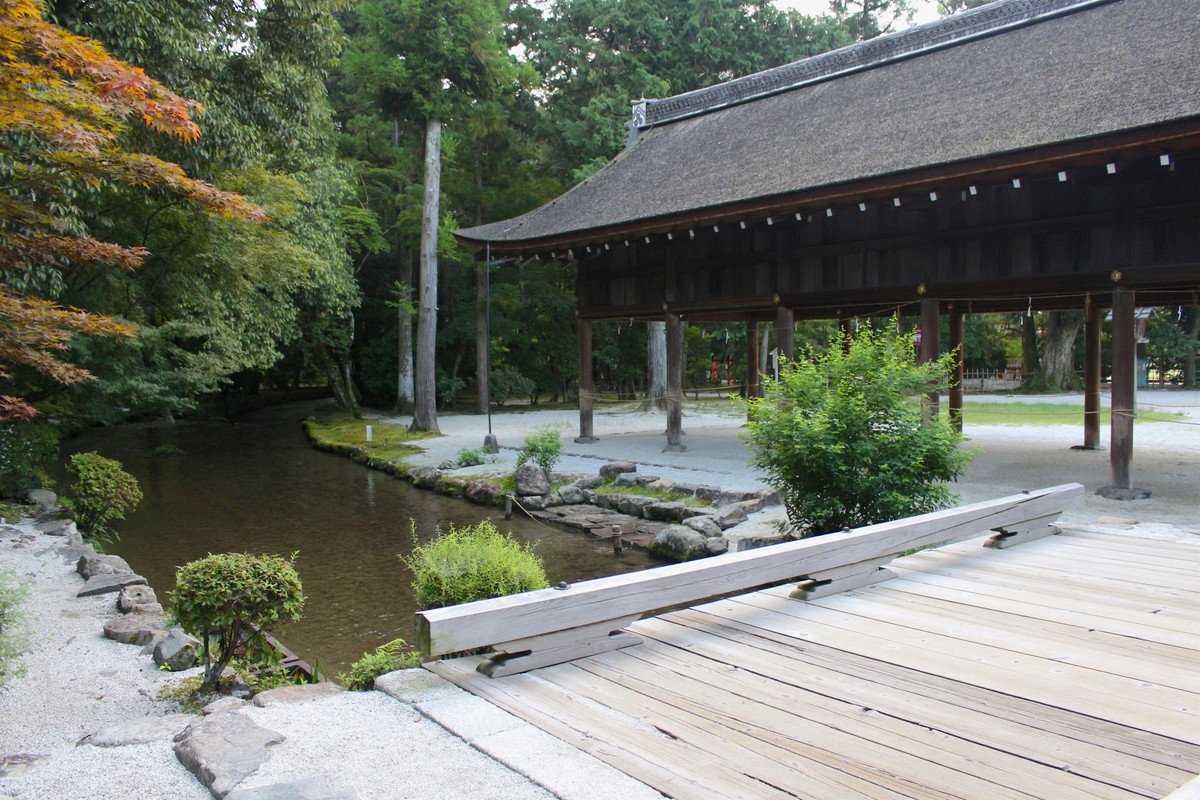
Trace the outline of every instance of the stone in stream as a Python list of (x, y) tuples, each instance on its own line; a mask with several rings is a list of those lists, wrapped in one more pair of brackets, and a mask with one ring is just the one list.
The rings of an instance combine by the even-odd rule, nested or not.
[(477, 480), (468, 482), (465, 493), (466, 498), (474, 503), (486, 505), (495, 505), (504, 495), (504, 488), (498, 483), (486, 480)]
[(709, 538), (721, 536), (723, 529), (708, 515), (696, 516), (685, 519), (682, 524), (692, 529)]
[(244, 779), (255, 772), (269, 757), (268, 746), (285, 741), (282, 734), (258, 725), (248, 718), (239, 713), (220, 713), (207, 716), (194, 722), (176, 736), (174, 750), (179, 760), (205, 786), (218, 798), (224, 798)]
[(547, 494), (550, 488), (545, 472), (538, 464), (527, 462), (518, 467), (513, 475), (514, 492), (519, 496), (541, 496)]
[(678, 561), (685, 561), (710, 555), (708, 540), (703, 534), (683, 525), (670, 525), (657, 534), (648, 546), (648, 550), (654, 555)]
[(567, 485), (559, 488), (558, 493), (564, 505), (576, 505), (584, 502), (584, 494), (582, 489), (575, 485)]

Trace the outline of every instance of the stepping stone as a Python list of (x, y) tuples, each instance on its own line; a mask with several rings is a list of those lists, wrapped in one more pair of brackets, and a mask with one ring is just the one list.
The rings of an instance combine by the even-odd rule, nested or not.
[(257, 770), (269, 757), (267, 746), (285, 741), (283, 735), (258, 725), (248, 718), (238, 713), (218, 713), (194, 722), (176, 737), (175, 752), (179, 760), (205, 786), (218, 798), (223, 798), (243, 780)]
[(159, 717), (147, 717), (116, 724), (103, 729), (85, 738), (81, 743), (102, 747), (115, 747), (136, 744), (141, 744), (171, 739), (196, 719), (193, 715), (180, 713)]
[(294, 782), (273, 784), (256, 788), (236, 790), (226, 795), (225, 800), (357, 800), (357, 793), (353, 789), (334, 783), (331, 779), (320, 777)]
[(281, 687), (260, 693), (253, 698), (253, 705), (263, 707), (287, 703), (300, 703), (340, 693), (345, 691), (344, 687), (330, 682)]

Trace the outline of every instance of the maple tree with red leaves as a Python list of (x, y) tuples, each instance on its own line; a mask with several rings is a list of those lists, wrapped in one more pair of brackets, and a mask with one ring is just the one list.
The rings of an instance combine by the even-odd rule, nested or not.
[[(88, 235), (73, 201), (79, 192), (111, 183), (174, 193), (213, 213), (256, 222), (266, 219), (264, 212), (241, 197), (190, 177), (177, 165), (150, 155), (123, 151), (117, 140), (131, 119), (155, 132), (191, 143), (201, 135), (192, 115), (203, 111), (199, 104), (182, 98), (134, 66), (110, 56), (99, 42), (72, 34), (47, 21), (45, 5), (37, 0), (0, 0), (0, 380), (10, 377), (13, 367), (27, 367), (63, 385), (91, 379), (90, 373), (57, 357), (75, 334), (130, 336), (132, 329), (105, 316), (56, 304), (16, 288), (28, 284), (20, 278), (43, 267), (67, 271), (74, 265), (100, 263), (135, 269), (149, 253), (143, 249), (101, 241)], [(0, 394), (0, 421), (26, 419), (37, 413), (23, 398)]]

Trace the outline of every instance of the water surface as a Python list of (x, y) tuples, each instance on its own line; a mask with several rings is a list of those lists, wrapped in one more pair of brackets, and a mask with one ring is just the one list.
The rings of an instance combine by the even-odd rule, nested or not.
[[(120, 461), (140, 481), (145, 498), (129, 519), (115, 523), (122, 540), (108, 547), (148, 579), (166, 606), (177, 566), (215, 552), (298, 553), (296, 564), (307, 598), (302, 620), (285, 627), (279, 636), (294, 652), (334, 676), (367, 651), (396, 637), (414, 639), (411, 574), (396, 556), (412, 548), (411, 520), (423, 541), (439, 526), (474, 524), (487, 517), (522, 541), (533, 543), (553, 584), (642, 569), (655, 563), (646, 553), (633, 551), (614, 556), (610, 546), (526, 519), (504, 520), (501, 511), (414, 488), (406, 482), (332, 454), (311, 449), (299, 424), (313, 406), (293, 404), (253, 413), (232, 422), (143, 423), (91, 431), (65, 444), (66, 453), (93, 450)], [(161, 446), (179, 447), (181, 455), (154, 455)]]

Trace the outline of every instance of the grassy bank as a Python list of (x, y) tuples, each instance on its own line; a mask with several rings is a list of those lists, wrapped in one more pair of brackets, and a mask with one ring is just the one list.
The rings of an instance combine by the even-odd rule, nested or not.
[[(410, 432), (405, 427), (382, 423), (374, 420), (354, 419), (347, 413), (336, 412), (319, 421), (310, 420), (304, 421), (304, 430), (315, 447), (348, 456), (360, 463), (395, 474), (400, 474), (411, 466), (408, 462), (409, 457), (423, 452), (414, 442), (438, 436), (427, 432)], [(371, 439), (367, 439), (368, 426), (371, 430)]]
[[(990, 425), (1058, 425), (1082, 423), (1085, 414), (1082, 405), (1046, 403), (992, 403), (966, 401), (963, 410), (964, 418), (969, 424)], [(1181, 413), (1144, 409), (1138, 409), (1136, 421), (1143, 422), (1184, 420), (1187, 416)], [(1102, 408), (1100, 415), (1101, 425), (1109, 425), (1111, 418), (1109, 408)], [(947, 407), (943, 404), (941, 413), (947, 413)]]

